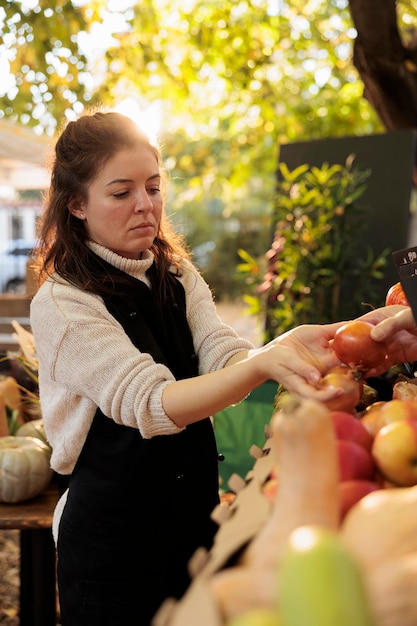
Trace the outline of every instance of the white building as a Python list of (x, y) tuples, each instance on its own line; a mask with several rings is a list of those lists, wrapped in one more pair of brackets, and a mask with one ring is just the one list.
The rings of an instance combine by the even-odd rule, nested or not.
[[(36, 239), (36, 223), (41, 211), (41, 193), (49, 186), (49, 174), (46, 167), (50, 139), (36, 135), (31, 129), (15, 125), (0, 118), (0, 293), (24, 293), (26, 289), (28, 254), (33, 247)], [(25, 194), (21, 192), (30, 191), (35, 193)]]
[(36, 221), (41, 209), (40, 203), (34, 200), (24, 201), (20, 200), (19, 192), (26, 190), (45, 190), (49, 183), (49, 174), (46, 166), (49, 147), (51, 143), (50, 139), (36, 135), (31, 129), (15, 125), (7, 121), (0, 119), (0, 246), (8, 241), (16, 239), (34, 239), (36, 231)]

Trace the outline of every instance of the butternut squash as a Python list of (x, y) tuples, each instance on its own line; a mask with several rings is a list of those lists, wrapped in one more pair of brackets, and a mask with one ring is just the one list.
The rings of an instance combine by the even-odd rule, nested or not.
[(11, 376), (5, 376), (0, 379), (0, 394), (4, 399), (5, 403), (12, 411), (17, 410), (18, 412), (18, 422), (23, 424), (23, 413), (22, 398), (19, 386), (15, 378)]
[(253, 609), (275, 609), (276, 590), (278, 582), (278, 572), (272, 568), (263, 569), (238, 566), (222, 570), (208, 579), (208, 587), (216, 601), (223, 624), (236, 619), (244, 613)]
[(280, 560), (283, 549), (292, 531), (297, 527), (310, 524), (336, 530), (339, 524), (339, 497), (338, 493), (339, 471), (335, 432), (329, 411), (323, 404), (310, 399), (301, 399), (290, 395), (282, 404), (281, 409), (274, 416), (272, 422), (272, 449), (276, 457), (279, 485), (270, 516), (263, 527), (242, 555), (242, 563), (259, 568), (274, 567)]
[[(247, 611), (276, 609), (279, 596), (281, 559), (286, 550), (291, 532), (300, 526), (312, 524), (337, 532), (339, 525), (339, 470), (335, 431), (329, 410), (322, 403), (291, 396), (285, 398), (273, 418), (271, 433), (267, 441), (268, 454), (260, 454), (248, 481), (243, 481), (230, 508), (228, 517), (222, 521), (212, 549), (206, 556), (202, 565), (194, 570), (192, 583), (184, 597), (174, 606), (163, 607), (154, 626), (185, 626), (201, 622), (201, 596), (218, 610), (209, 626), (219, 626), (244, 616)], [(279, 484), (275, 498), (271, 503), (262, 493), (262, 486), (273, 468), (277, 468)], [(225, 567), (227, 554), (237, 562), (235, 566)]]
[(197, 624), (200, 626), (222, 626), (223, 623), (220, 617), (217, 605), (204, 579), (197, 578), (182, 599), (183, 600), (177, 602), (172, 598), (168, 598), (164, 601), (151, 622), (151, 626), (191, 626)]
[(4, 398), (1, 394), (0, 397), (0, 437), (7, 436), (9, 435), (9, 430), (6, 410), (6, 406)]
[(342, 524), (340, 531), (343, 541), (356, 556), (366, 569), (373, 568), (381, 564), (417, 550), (417, 486), (410, 487), (381, 489), (366, 495), (349, 510)]

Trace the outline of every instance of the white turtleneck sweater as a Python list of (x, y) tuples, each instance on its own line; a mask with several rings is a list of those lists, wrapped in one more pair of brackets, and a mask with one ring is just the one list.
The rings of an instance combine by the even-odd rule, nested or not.
[[(121, 326), (109, 313), (101, 297), (85, 292), (56, 276), (45, 282), (33, 298), (31, 306), (31, 325), (39, 361), (39, 383), (42, 414), (47, 436), (53, 450), (51, 461), (52, 468), (63, 475), (71, 473), (83, 446), (97, 408), (117, 423), (138, 428), (144, 438), (151, 438), (157, 435), (178, 433), (180, 429), (167, 416), (162, 405), (162, 394), (165, 387), (175, 379), (167, 367), (156, 363), (149, 354), (139, 352), (127, 336)], [(199, 363), (199, 374), (205, 374), (223, 368), (234, 354), (253, 347), (249, 342), (239, 337), (233, 329), (222, 322), (218, 316), (210, 289), (191, 263), (185, 262), (180, 280), (185, 289), (187, 320), (193, 337), (194, 347)], [(153, 262), (153, 255), (148, 250), (141, 260), (126, 259), (97, 244), (91, 243), (90, 247), (100, 257), (130, 275), (148, 284), (145, 273)]]

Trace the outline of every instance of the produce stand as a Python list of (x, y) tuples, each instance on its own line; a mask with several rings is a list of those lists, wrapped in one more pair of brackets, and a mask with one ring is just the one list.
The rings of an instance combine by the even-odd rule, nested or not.
[[(378, 447), (394, 429), (405, 434), (406, 441), (415, 441), (407, 429), (414, 420), (417, 429), (417, 383), (402, 380), (394, 383), (392, 399), (359, 416), (329, 409), (322, 403), (293, 396), (284, 396), (267, 429), (264, 448), (252, 446), (253, 468), (244, 479), (236, 474), (229, 479), (229, 485), (235, 496), (231, 503), (224, 502), (214, 509), (212, 516), (219, 526), (211, 550), (198, 549), (188, 564), (192, 582), (181, 600), (167, 599), (154, 617), (152, 626), (255, 626), (265, 625), (358, 626), (417, 626), (417, 477), (408, 473), (401, 479), (404, 465), (400, 459), (394, 467), (401, 470), (396, 484), (390, 480), (382, 458), (377, 457)], [(358, 443), (358, 431), (340, 432), (340, 416), (349, 418), (351, 426), (357, 427), (368, 417), (387, 420), (386, 426), (380, 426), (372, 441), (375, 481), (370, 491), (357, 491), (346, 510), (343, 487), (352, 482), (357, 489), (366, 479), (345, 477), (342, 470), (354, 456), (341, 454), (342, 443), (356, 444), (356, 453), (368, 449), (369, 442)], [(272, 495), (265, 486), (276, 478), (277, 485)], [(404, 412), (414, 410), (414, 418), (406, 417)], [(390, 439), (389, 459), (395, 449)], [(414, 400), (397, 398), (399, 394), (408, 399), (411, 392)]]
[(53, 512), (59, 497), (58, 489), (54, 484), (50, 484), (44, 492), (32, 500), (15, 504), (6, 504), (0, 503), (0, 530), (20, 530), (20, 626), (56, 626), (56, 574), (55, 549), (52, 534), (52, 524)]

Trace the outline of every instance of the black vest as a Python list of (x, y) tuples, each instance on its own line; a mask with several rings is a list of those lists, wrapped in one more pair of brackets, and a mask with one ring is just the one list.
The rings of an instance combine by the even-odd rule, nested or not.
[[(97, 570), (93, 575), (106, 579), (110, 569), (134, 580), (145, 613), (152, 615), (167, 596), (181, 597), (189, 583), (187, 563), (198, 546), (210, 547), (217, 527), (210, 519), (210, 514), (218, 502), (218, 459), (213, 429), (209, 418), (196, 422), (177, 434), (144, 439), (137, 429), (117, 424), (98, 409), (70, 482), (70, 493), (61, 523), (68, 522), (73, 530), (72, 551), (78, 533), (94, 539), (105, 551), (98, 549), (93, 561), (97, 560)], [(125, 293), (103, 297), (107, 309), (122, 326), (132, 342), (140, 351), (149, 353), (156, 362), (165, 364), (178, 380), (198, 375), (198, 365), (186, 317), (184, 287), (171, 275), (171, 293), (163, 306), (143, 282), (129, 277)], [(94, 550), (90, 541), (88, 551)]]

